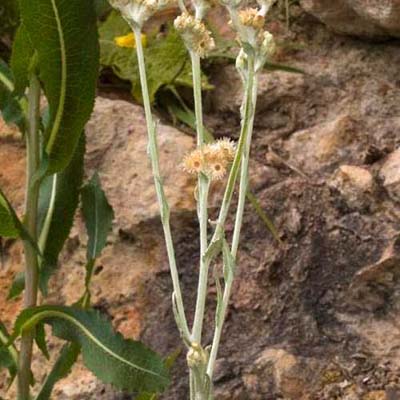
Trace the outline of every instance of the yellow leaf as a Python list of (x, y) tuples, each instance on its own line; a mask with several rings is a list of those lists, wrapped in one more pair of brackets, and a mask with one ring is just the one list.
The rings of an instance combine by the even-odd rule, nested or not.
[[(122, 36), (115, 37), (114, 40), (117, 46), (125, 48), (134, 48), (136, 47), (136, 43), (135, 38), (133, 33), (129, 33), (129, 34)], [(146, 47), (147, 43), (147, 38), (145, 34), (141, 34), (141, 41), (143, 46)]]

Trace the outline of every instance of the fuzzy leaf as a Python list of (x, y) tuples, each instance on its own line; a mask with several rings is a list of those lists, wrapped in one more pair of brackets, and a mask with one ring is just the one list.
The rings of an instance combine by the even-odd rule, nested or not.
[(21, 17), (30, 39), (33, 47), (37, 53), (40, 75), (49, 104), (50, 114), (50, 123), (45, 135), (45, 146), (49, 159), (48, 174), (52, 174), (63, 170), (70, 162), (84, 127), (93, 110), (98, 68), (98, 42), (95, 7), (91, 0), (19, 0)]
[[(80, 140), (70, 163), (64, 171), (57, 174), (56, 181), (56, 194), (53, 213), (48, 233), (48, 238), (43, 249), (43, 260), (40, 271), (40, 287), (43, 292), (47, 294), (47, 284), (50, 277), (56, 270), (58, 261), (58, 257), (70, 232), (73, 223), (73, 219), (79, 202), (79, 195), (83, 177), (83, 168), (85, 148), (85, 135), (82, 133)], [(54, 176), (50, 176), (45, 178), (41, 185), (39, 205), (39, 217), (42, 228), (48, 210), (54, 182)]]
[(45, 380), (35, 400), (50, 400), (51, 393), (53, 389), (55, 384), (60, 380), (66, 377), (70, 372), (73, 365), (76, 361), (80, 352), (80, 346), (75, 343), (64, 344), (59, 356)]
[[(165, 37), (150, 37), (148, 41), (148, 46), (144, 49), (150, 98), (153, 102), (156, 92), (165, 85), (179, 85), (192, 87), (191, 67), (188, 54), (183, 42), (176, 30), (170, 27)], [(113, 71), (119, 78), (131, 81), (132, 85), (132, 95), (139, 101), (141, 101), (141, 89), (137, 59), (135, 49), (117, 47), (114, 38), (129, 33), (130, 29), (125, 20), (117, 12), (112, 12), (99, 29), (100, 35), (101, 56), (100, 61), (103, 67), (111, 67)], [(203, 75), (203, 89), (209, 89), (212, 87), (208, 83), (207, 78)]]
[(159, 392), (165, 389), (169, 382), (168, 373), (163, 361), (158, 355), (139, 342), (123, 338), (119, 333), (114, 332), (110, 323), (96, 311), (90, 310), (83, 310), (71, 307), (51, 306), (43, 306), (24, 310), (16, 320), (13, 337), (14, 339), (24, 331), (32, 329), (41, 321), (52, 325), (54, 335), (66, 340), (77, 343), (81, 346), (84, 363), (99, 379), (106, 383), (110, 383), (118, 388), (133, 391)]
[(96, 173), (87, 185), (83, 186), (81, 194), (82, 198), (82, 209), (85, 221), (87, 232), (89, 237), (87, 249), (87, 257), (88, 261), (96, 259), (100, 254), (106, 243), (107, 237), (112, 225), (112, 221), (114, 217), (114, 213), (102, 189), (98, 175)]

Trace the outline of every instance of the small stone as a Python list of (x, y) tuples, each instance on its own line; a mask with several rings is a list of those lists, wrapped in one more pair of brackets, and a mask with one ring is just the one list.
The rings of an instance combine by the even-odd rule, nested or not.
[(387, 156), (386, 160), (380, 170), (380, 177), (382, 178), (384, 187), (385, 187), (389, 195), (393, 200), (400, 201), (400, 148)]
[(379, 390), (377, 391), (373, 391), (366, 394), (362, 399), (365, 400), (387, 400), (386, 392), (383, 390)]
[(351, 207), (358, 208), (363, 208), (371, 202), (371, 195), (374, 189), (374, 180), (372, 174), (366, 169), (361, 167), (348, 165), (343, 165), (337, 169), (331, 178), (328, 183), (330, 187), (337, 189), (345, 199), (346, 203)]

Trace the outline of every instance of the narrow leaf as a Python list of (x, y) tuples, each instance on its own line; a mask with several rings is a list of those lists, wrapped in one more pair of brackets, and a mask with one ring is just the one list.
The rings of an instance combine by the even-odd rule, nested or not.
[(13, 209), (11, 208), (9, 203), (2, 192), (0, 190), (0, 236), (13, 238), (17, 238), (19, 236), (19, 232), (17, 226), (17, 222), (15, 218), (16, 215)]
[(82, 201), (82, 209), (85, 221), (87, 232), (89, 237), (87, 251), (87, 259), (90, 260), (97, 258), (105, 246), (108, 234), (109, 233), (114, 215), (112, 208), (109, 203), (101, 186), (99, 178), (97, 174), (95, 174), (87, 185), (84, 186), (81, 193)]
[(23, 95), (29, 83), (29, 70), (31, 63), (32, 58), (34, 54), (34, 49), (27, 31), (25, 25), (21, 24), (18, 29), (13, 42), (13, 46), (10, 64), (13, 74), (15, 81), (15, 90), (16, 94), (20, 96)]
[(17, 372), (18, 354), (14, 346), (13, 345), (7, 346), (10, 338), (8, 333), (3, 323), (0, 321), (0, 369), (5, 368), (8, 370), (10, 378), (9, 385), (13, 382)]
[(19, 219), (15, 211), (0, 188), (0, 236), (12, 238), (16, 238), (18, 237), (29, 242), (36, 250), (40, 256), (40, 252), (36, 242), (31, 237), (22, 223)]
[(274, 224), (271, 220), (266, 214), (260, 205), (258, 200), (254, 194), (249, 190), (246, 193), (246, 197), (250, 202), (257, 214), (260, 218), (265, 224), (267, 228), (271, 233), (276, 240), (281, 244), (282, 244), (282, 240), (280, 239), (279, 234)]
[(48, 350), (46, 341), (46, 337), (45, 328), (43, 323), (41, 323), (36, 326), (35, 339), (36, 344), (40, 350), (47, 360), (49, 360), (50, 356)]
[(123, 338), (119, 333), (114, 332), (110, 323), (96, 311), (90, 310), (83, 310), (71, 307), (51, 306), (41, 306), (23, 311), (17, 319), (14, 329), (13, 340), (24, 331), (32, 329), (41, 321), (52, 325), (54, 335), (66, 340), (77, 343), (81, 346), (84, 363), (99, 379), (106, 383), (110, 383), (120, 389), (131, 391), (159, 392), (165, 389), (169, 382), (168, 373), (163, 361), (158, 355), (139, 342)]
[(14, 80), (11, 72), (5, 62), (0, 59), (0, 112), (4, 120), (8, 124), (12, 124), (17, 125), (22, 132), (25, 127), (25, 120), (23, 112), (20, 103), (17, 99), (14, 94)]
[(25, 276), (24, 272), (20, 272), (15, 275), (9, 293), (6, 300), (10, 300), (14, 299), (20, 295), (23, 291), (25, 287)]
[(63, 170), (70, 162), (82, 131), (93, 109), (98, 69), (98, 59), (99, 55), (95, 7), (92, 1), (72, 0), (19, 0), (21, 17), (33, 47), (38, 55), (40, 75), (48, 101), (50, 110), (50, 123), (45, 135), (46, 141), (46, 151), (49, 157), (49, 175)]
[(60, 380), (66, 377), (70, 372), (73, 365), (76, 361), (80, 352), (80, 346), (74, 343), (68, 343), (70, 344), (65, 344), (61, 350), (60, 354), (48, 375), (47, 376), (35, 400), (50, 400), (50, 397), (55, 384)]
[(158, 400), (159, 398), (159, 396), (158, 395), (153, 393), (144, 392), (140, 394), (134, 399), (137, 400)]
[(224, 238), (223, 241), (223, 246), (222, 250), (223, 254), (223, 269), (225, 284), (232, 281), (233, 280), (236, 267), (235, 260), (233, 256), (232, 255), (231, 251), (227, 242)]
[[(45, 178), (41, 185), (39, 203), (39, 215), (41, 230), (41, 234), (43, 253), (43, 260), (40, 271), (40, 285), (42, 292), (46, 294), (48, 281), (57, 268), (58, 258), (71, 229), (74, 217), (79, 201), (79, 194), (83, 176), (83, 168), (85, 148), (85, 137), (83, 133), (70, 163), (64, 171), (58, 174), (56, 180), (51, 176)], [(49, 212), (54, 187), (54, 183), (56, 185), (53, 209), (49, 226), (45, 229), (45, 222)], [(47, 235), (43, 230), (48, 229)]]

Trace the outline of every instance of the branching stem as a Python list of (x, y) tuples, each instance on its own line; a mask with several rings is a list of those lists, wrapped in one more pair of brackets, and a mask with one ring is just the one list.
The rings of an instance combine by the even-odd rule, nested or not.
[[(239, 196), (232, 242), (231, 251), (232, 258), (236, 261), (236, 257), (238, 248), (242, 223), (248, 183), (248, 173), (250, 150), (254, 121), (257, 93), (257, 76), (254, 71), (254, 57), (248, 56), (248, 68), (243, 112), (242, 119), (243, 117), (242, 127), (245, 131), (241, 133), (245, 139), (243, 147), (243, 153), (241, 159), (241, 174), (240, 181)], [(234, 279), (234, 274), (228, 274), (228, 279), (226, 280), (219, 316), (216, 320), (216, 324), (214, 334), (207, 370), (208, 377), (212, 380), (214, 369), (219, 347), (224, 322), (229, 303), (232, 286)]]
[(141, 85), (144, 106), (148, 133), (148, 149), (150, 157), (154, 179), (158, 203), (159, 203), (160, 211), (167, 251), (171, 275), (175, 296), (176, 304), (179, 320), (179, 328), (186, 342), (190, 341), (190, 332), (188, 326), (184, 309), (183, 301), (176, 261), (175, 254), (170, 225), (170, 213), (168, 204), (165, 195), (160, 170), (156, 131), (156, 125), (152, 114), (146, 74), (144, 55), (141, 39), (141, 29), (133, 24), (132, 28), (136, 41), (136, 49), (138, 61)]

